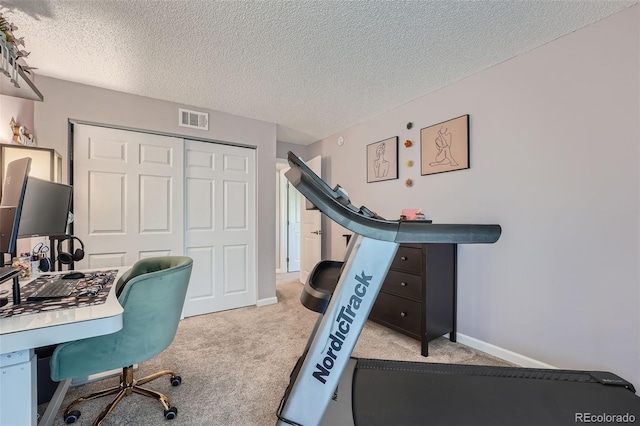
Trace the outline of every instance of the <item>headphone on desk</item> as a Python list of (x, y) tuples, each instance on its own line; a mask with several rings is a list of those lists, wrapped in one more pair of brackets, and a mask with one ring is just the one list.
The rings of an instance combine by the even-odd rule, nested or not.
[[(82, 260), (84, 257), (84, 243), (77, 237), (68, 235), (59, 240), (57, 245), (58, 257), (58, 261), (63, 264), (72, 264), (73, 262)], [(75, 240), (80, 243), (81, 247), (75, 250), (73, 254), (62, 251), (62, 243), (66, 240)]]
[(53, 270), (50, 258), (48, 257), (49, 247), (42, 242), (35, 245), (32, 252), (36, 259), (39, 259), (39, 270), (42, 272), (48, 272)]

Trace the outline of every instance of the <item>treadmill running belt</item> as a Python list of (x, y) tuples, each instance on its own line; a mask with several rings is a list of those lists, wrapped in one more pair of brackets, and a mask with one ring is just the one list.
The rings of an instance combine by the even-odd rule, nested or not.
[[(591, 423), (600, 416), (612, 416), (599, 423), (634, 423), (630, 419), (640, 420), (640, 399), (635, 394), (631, 385), (611, 373), (442, 364), (387, 361), (362, 359), (358, 361), (353, 380), (353, 417), (356, 425), (408, 425), (510, 426), (573, 425), (583, 423)], [(619, 385), (606, 385), (601, 382), (616, 381)], [(625, 416), (628, 420), (618, 422)]]

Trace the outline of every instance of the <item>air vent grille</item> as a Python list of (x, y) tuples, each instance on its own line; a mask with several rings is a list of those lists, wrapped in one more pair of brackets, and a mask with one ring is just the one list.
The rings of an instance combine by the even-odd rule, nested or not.
[(194, 128), (204, 130), (208, 130), (208, 113), (199, 112), (190, 110), (183, 109), (179, 109), (179, 126), (183, 127)]

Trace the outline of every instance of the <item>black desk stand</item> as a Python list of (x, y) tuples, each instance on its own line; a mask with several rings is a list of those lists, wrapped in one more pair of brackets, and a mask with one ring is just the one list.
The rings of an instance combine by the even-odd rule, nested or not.
[[(51, 265), (52, 271), (62, 271), (62, 263), (57, 256), (56, 252), (59, 240), (68, 239), (66, 235), (59, 235), (55, 236), (49, 236), (50, 244), (50, 253)], [(74, 252), (73, 240), (69, 240), (70, 242), (69, 252), (72, 253)], [(74, 266), (75, 262), (72, 261), (68, 266), (68, 270), (74, 270)], [(57, 264), (57, 270), (56, 267), (56, 262)]]
[[(0, 284), (4, 283), (10, 279), (13, 279), (12, 291), (13, 295), (13, 304), (16, 305), (20, 304), (20, 297), (19, 274), (20, 270), (17, 268), (14, 269), (10, 268), (10, 263), (4, 267), (9, 270), (3, 272), (0, 276)], [(15, 257), (15, 253), (8, 253), (0, 252), (0, 258), (2, 261), (0, 265), (4, 265), (5, 254), (9, 254), (10, 258), (9, 263)]]

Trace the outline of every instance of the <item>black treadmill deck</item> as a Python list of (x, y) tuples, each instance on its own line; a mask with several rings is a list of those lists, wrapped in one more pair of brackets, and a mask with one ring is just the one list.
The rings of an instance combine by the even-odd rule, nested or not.
[(632, 385), (612, 373), (563, 370), (462, 365), (359, 359), (354, 370), (352, 396), (354, 423), (358, 425), (461, 425), (514, 426), (573, 425), (583, 423), (593, 423), (594, 416), (611, 416), (610, 421), (601, 423), (623, 423), (621, 418), (640, 420), (640, 399), (636, 396)]

